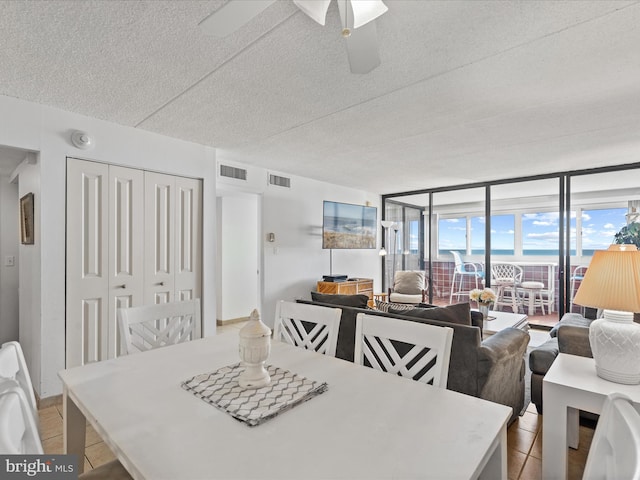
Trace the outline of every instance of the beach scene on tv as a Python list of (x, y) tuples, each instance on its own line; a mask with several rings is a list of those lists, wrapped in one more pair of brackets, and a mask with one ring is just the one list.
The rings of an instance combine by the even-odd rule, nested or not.
[(323, 249), (376, 249), (376, 230), (377, 208), (373, 207), (325, 201), (323, 216)]

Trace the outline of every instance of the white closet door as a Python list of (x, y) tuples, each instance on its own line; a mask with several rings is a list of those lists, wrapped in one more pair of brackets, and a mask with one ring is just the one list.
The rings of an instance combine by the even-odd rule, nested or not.
[(176, 200), (175, 217), (176, 224), (175, 233), (176, 254), (175, 263), (175, 300), (179, 301), (188, 300), (201, 297), (202, 231), (201, 230), (202, 224), (201, 206), (202, 202), (201, 180), (179, 177), (175, 177)]
[(108, 292), (109, 312), (109, 346), (108, 357), (113, 358), (119, 355), (121, 346), (120, 335), (117, 323), (117, 308), (123, 308), (142, 305), (143, 300), (144, 232), (143, 223), (144, 201), (144, 174), (142, 170), (113, 166), (109, 166), (109, 173), (109, 288)]
[(108, 306), (106, 295), (109, 283), (108, 260), (108, 165), (73, 159), (68, 159), (67, 166), (67, 248), (66, 257), (67, 293), (66, 297), (67, 335), (66, 363), (67, 367), (75, 366), (107, 358), (109, 341)]
[(156, 304), (174, 301), (175, 231), (175, 177), (151, 172), (145, 172), (145, 218), (144, 225), (145, 229), (144, 256), (145, 261), (144, 272), (144, 304)]

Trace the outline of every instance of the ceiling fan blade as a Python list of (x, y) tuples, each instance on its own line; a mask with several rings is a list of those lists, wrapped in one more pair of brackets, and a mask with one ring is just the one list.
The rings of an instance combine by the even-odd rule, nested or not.
[(356, 29), (370, 22), (378, 17), (388, 11), (388, 9), (382, 0), (351, 0), (351, 6), (353, 13), (353, 27)]
[(325, 26), (326, 16), (331, 0), (293, 0), (293, 3), (308, 16), (321, 25)]
[(199, 26), (205, 34), (223, 37), (232, 33), (247, 23), (253, 18), (259, 14), (277, 0), (230, 0), (223, 7), (216, 11), (200, 22)]
[(376, 22), (372, 21), (351, 31), (351, 35), (345, 39), (351, 73), (361, 74), (367, 74), (381, 64), (379, 53), (377, 35)]

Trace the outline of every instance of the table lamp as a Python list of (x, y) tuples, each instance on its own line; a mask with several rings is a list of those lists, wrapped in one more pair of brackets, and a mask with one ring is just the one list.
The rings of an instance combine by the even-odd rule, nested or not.
[(614, 244), (606, 250), (596, 251), (574, 299), (574, 303), (604, 310), (604, 317), (593, 321), (590, 326), (589, 338), (598, 376), (612, 382), (624, 384), (640, 384), (640, 324), (633, 323), (633, 312), (640, 312), (640, 253), (635, 245), (622, 245)]

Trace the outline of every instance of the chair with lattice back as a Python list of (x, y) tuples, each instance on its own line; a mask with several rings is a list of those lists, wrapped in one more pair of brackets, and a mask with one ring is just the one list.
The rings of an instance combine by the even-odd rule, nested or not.
[(117, 313), (123, 349), (123, 353), (129, 354), (193, 340), (201, 337), (201, 323), (200, 300), (183, 301), (118, 309)]
[(521, 285), (523, 274), (523, 268), (517, 265), (505, 263), (497, 263), (491, 265), (491, 271), (492, 277), (491, 284), (497, 288), (496, 297), (494, 304), (494, 309), (499, 310), (501, 306), (506, 306), (511, 307), (514, 313), (518, 313), (520, 307), (523, 303), (522, 299), (519, 294), (519, 290)]
[(358, 313), (356, 321), (356, 333), (354, 362), (363, 365), (442, 388), (446, 389), (453, 333), (453, 328), (443, 327), (373, 315)]
[(299, 303), (281, 301), (277, 303), (274, 327), (274, 338), (295, 346), (315, 351), (330, 356), (335, 356), (336, 352), (338, 331), (342, 312), (341, 308), (331, 308)]

